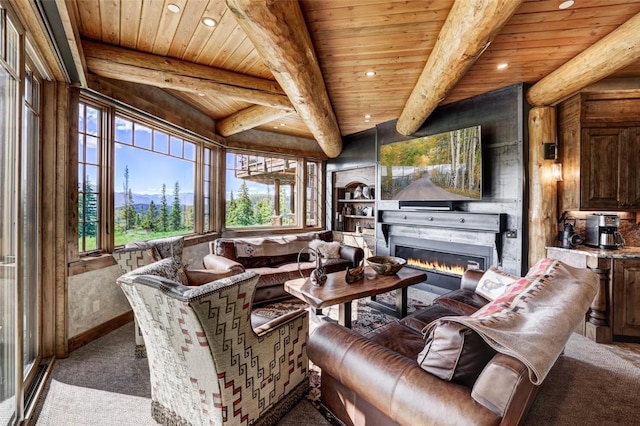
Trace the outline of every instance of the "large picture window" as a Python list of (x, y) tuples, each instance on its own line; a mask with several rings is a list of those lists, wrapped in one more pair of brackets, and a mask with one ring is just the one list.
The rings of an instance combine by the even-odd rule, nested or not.
[[(258, 155), (235, 152), (228, 152), (226, 156), (225, 228), (278, 227), (312, 227), (319, 226), (319, 190), (320, 184), (319, 163), (292, 158)], [(307, 188), (301, 192), (299, 188)], [(305, 164), (308, 170), (305, 174)]]
[[(190, 132), (104, 99), (82, 94), (80, 98), (78, 120), (78, 251), (83, 256), (112, 250), (127, 243), (178, 235), (197, 235), (223, 229), (243, 230), (285, 227), (291, 229), (322, 228), (322, 162), (300, 158), (228, 151), (223, 159), (219, 157), (223, 151), (212, 143)], [(223, 195), (216, 184), (223, 176), (220, 167), (224, 167), (226, 191)]]
[[(79, 106), (78, 137), (78, 221), (79, 253), (101, 251), (131, 242), (170, 236), (209, 232), (213, 225), (210, 220), (211, 160), (214, 149), (205, 145), (204, 141), (189, 137), (177, 129), (145, 117), (139, 117), (117, 107), (89, 99), (82, 99)], [(204, 201), (196, 211), (196, 194)]]
[(182, 138), (119, 115), (115, 118), (114, 191), (114, 242), (116, 246), (132, 241), (184, 234), (194, 233), (195, 208), (196, 144)]

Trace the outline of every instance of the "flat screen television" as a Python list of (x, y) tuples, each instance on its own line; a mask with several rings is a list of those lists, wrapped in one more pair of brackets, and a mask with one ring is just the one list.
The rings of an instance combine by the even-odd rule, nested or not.
[(380, 200), (415, 201), (469, 201), (482, 199), (482, 163), (481, 130), (479, 125), (428, 136), (381, 145), (379, 154), (380, 174)]

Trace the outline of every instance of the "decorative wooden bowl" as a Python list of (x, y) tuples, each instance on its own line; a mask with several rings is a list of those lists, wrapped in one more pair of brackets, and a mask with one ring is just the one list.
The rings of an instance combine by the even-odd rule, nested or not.
[(374, 256), (366, 259), (368, 264), (377, 274), (382, 275), (393, 275), (397, 273), (406, 263), (405, 259), (399, 257), (389, 256)]

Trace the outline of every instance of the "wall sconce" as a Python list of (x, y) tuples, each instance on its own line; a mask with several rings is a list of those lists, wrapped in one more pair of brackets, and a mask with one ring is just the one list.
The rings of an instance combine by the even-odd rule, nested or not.
[(544, 160), (556, 160), (557, 158), (557, 144), (555, 143), (543, 143), (543, 156)]
[(563, 180), (562, 173), (562, 163), (553, 163), (551, 166), (551, 174), (552, 178), (556, 181), (561, 181)]

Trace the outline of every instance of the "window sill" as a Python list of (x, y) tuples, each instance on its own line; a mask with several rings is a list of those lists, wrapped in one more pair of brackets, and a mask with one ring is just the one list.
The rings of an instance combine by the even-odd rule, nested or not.
[[(103, 254), (91, 255), (86, 255), (77, 261), (69, 263), (68, 268), (68, 276), (73, 276), (109, 267), (117, 264), (111, 253), (101, 253)], [(216, 233), (209, 233), (211, 234), (185, 236), (184, 242), (184, 246), (187, 247), (193, 246), (211, 241), (220, 236)]]
[(101, 254), (96, 256), (86, 256), (75, 262), (71, 262), (68, 266), (68, 276), (72, 276), (105, 268), (117, 264), (115, 260), (111, 254)]

